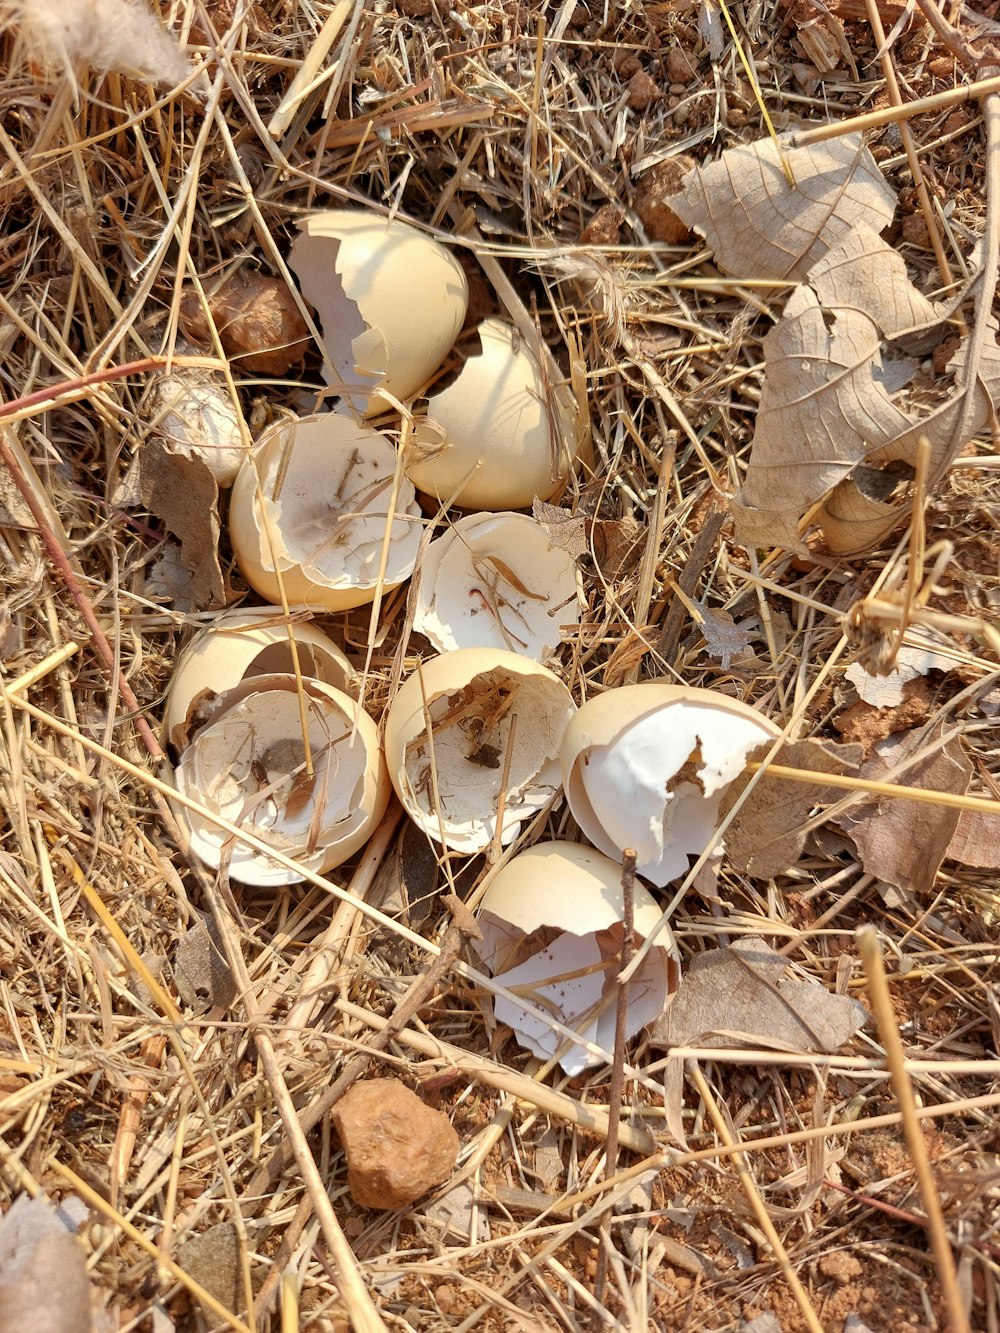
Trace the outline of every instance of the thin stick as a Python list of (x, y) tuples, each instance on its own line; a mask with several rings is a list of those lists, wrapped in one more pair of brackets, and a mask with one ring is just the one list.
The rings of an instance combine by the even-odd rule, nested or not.
[(748, 771), (754, 772), (763, 767), (770, 776), (808, 784), (817, 784), (884, 797), (912, 800), (919, 803), (954, 809), (974, 811), (1000, 817), (1000, 803), (986, 798), (864, 779), (842, 774), (822, 773), (752, 760), (747, 766)]
[[(634, 892), (636, 876), (637, 855), (634, 849), (625, 849), (623, 856), (622, 881), (623, 903), (623, 932), (616, 983), (616, 1022), (614, 1052), (608, 1096), (609, 1128), (606, 1148), (604, 1176), (616, 1175), (618, 1168), (620, 1115), (624, 1088), (624, 1051), (628, 1010), (628, 982), (621, 979), (630, 961), (633, 949), (634, 911)], [(599, 1251), (594, 1287), (595, 1298), (603, 1304), (607, 1273), (607, 1250), (611, 1243), (608, 1231), (611, 1209), (600, 1224), (604, 1242)]]
[(824, 1333), (823, 1327), (796, 1272), (757, 1188), (742, 1152), (742, 1147), (734, 1139), (698, 1064), (690, 1061), (688, 1068), (700, 1095), (705, 1103), (719, 1136), (727, 1148), (733, 1149), (732, 1157), (747, 1199), (795, 1298), (810, 1333)]
[(940, 1283), (949, 1315), (951, 1333), (970, 1333), (970, 1326), (958, 1287), (952, 1250), (937, 1189), (920, 1125), (900, 1034), (894, 1014), (876, 929), (870, 923), (859, 928), (857, 938), (868, 984), (868, 994), (876, 1019), (893, 1087), (900, 1109), (904, 1133), (919, 1186)]
[(888, 106), (882, 109), (794, 134), (791, 141), (791, 146), (797, 148), (858, 132), (863, 132), (893, 123), (903, 121), (913, 116), (942, 109), (1000, 92), (1000, 76), (993, 76), (972, 83), (910, 102), (901, 106)]

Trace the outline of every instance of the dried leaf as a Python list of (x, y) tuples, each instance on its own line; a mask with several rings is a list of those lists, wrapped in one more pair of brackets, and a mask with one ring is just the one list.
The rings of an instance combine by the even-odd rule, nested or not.
[[(688, 174), (683, 192), (669, 199), (674, 212), (706, 238), (720, 269), (744, 278), (802, 280), (816, 261), (844, 241), (862, 221), (879, 231), (890, 223), (895, 209), (895, 193), (886, 183), (860, 134), (852, 134), (821, 144), (792, 148), (787, 138), (779, 140), (778, 148), (770, 138), (726, 150), (717, 160)], [(795, 184), (791, 186), (782, 167), (786, 165)]]
[(81, 1201), (71, 1196), (54, 1209), (44, 1197), (18, 1196), (0, 1222), (0, 1333), (89, 1333), (92, 1327), (90, 1291), (84, 1248), (74, 1234), (88, 1213)]
[[(784, 745), (774, 762), (784, 766), (815, 772), (818, 778), (814, 784), (765, 775), (757, 781), (752, 792), (727, 829), (725, 836), (726, 856), (732, 865), (755, 878), (767, 879), (782, 873), (798, 862), (807, 835), (803, 828), (813, 807), (835, 801), (843, 793), (823, 784), (821, 775), (856, 769), (861, 759), (861, 747), (827, 743), (809, 739)], [(723, 817), (733, 806), (753, 776), (746, 772), (728, 788), (720, 812)], [(763, 744), (747, 758), (763, 760), (771, 746)]]
[[(919, 643), (908, 643), (901, 646), (896, 654), (892, 670), (885, 674), (869, 673), (859, 661), (847, 666), (845, 677), (854, 684), (860, 699), (879, 708), (897, 707), (904, 699), (904, 684), (932, 670), (949, 671), (956, 665), (955, 646), (944, 636), (922, 627), (914, 627), (908, 632), (910, 637), (918, 639)], [(952, 648), (951, 654), (937, 651), (937, 647)]]
[(698, 601), (703, 618), (699, 628), (704, 639), (706, 650), (710, 656), (719, 659), (724, 670), (728, 670), (734, 656), (739, 656), (751, 650), (751, 636), (746, 622), (737, 623), (727, 611), (707, 607)]
[[(241, 268), (227, 277), (218, 287), (206, 293), (209, 312), (227, 356), (238, 362), (238, 368), (268, 375), (283, 375), (302, 360), (308, 341), (308, 329), (291, 292), (282, 280)], [(181, 302), (181, 320), (188, 339), (207, 348), (213, 347), (210, 328), (197, 293), (188, 290)]]
[(993, 815), (978, 811), (962, 811), (959, 816), (957, 828), (945, 854), (945, 859), (970, 867), (995, 870), (1000, 868), (1000, 815)]
[(181, 543), (179, 563), (193, 575), (188, 597), (197, 609), (212, 609), (226, 605), (226, 589), (218, 557), (220, 526), (218, 507), (218, 485), (208, 465), (199, 457), (174, 453), (166, 441), (152, 436), (145, 441), (124, 487), (136, 489), (142, 503)]
[(909, 418), (895, 405), (875, 375), (880, 365), (881, 338), (875, 322), (862, 310), (844, 306), (831, 313), (807, 284), (795, 289), (780, 320), (763, 341), (767, 370), (757, 421), (750, 463), (738, 500), (731, 502), (738, 540), (750, 548), (780, 545), (790, 550), (805, 550), (798, 534), (799, 520), (816, 501), (849, 474), (872, 446), (901, 436), (909, 427)]
[(532, 513), (535, 520), (546, 528), (551, 546), (565, 551), (575, 559), (588, 553), (584, 521), (582, 515), (573, 515), (569, 511), (540, 500), (536, 496), (532, 505)]
[[(865, 871), (903, 890), (919, 892), (930, 889), (958, 827), (958, 810), (892, 797), (863, 800), (834, 821), (854, 840)], [(887, 782), (890, 770), (921, 750), (926, 752), (891, 781), (932, 791), (965, 794), (973, 771), (956, 734), (942, 747), (924, 733), (911, 733), (882, 741), (862, 767), (860, 777)]]
[(819, 982), (783, 979), (789, 960), (773, 951), (760, 938), (744, 937), (728, 947), (710, 950), (693, 958), (668, 1009), (652, 1030), (651, 1043), (663, 1047), (690, 1045), (720, 1047), (737, 1045), (764, 1046), (786, 1051), (833, 1052), (841, 1048), (866, 1021), (867, 1012), (862, 1004), (848, 997), (829, 993)]
[(610, 583), (617, 583), (637, 563), (646, 537), (646, 530), (633, 515), (629, 514), (619, 519), (596, 520), (593, 525), (593, 541), (596, 560), (601, 572)]
[(212, 916), (199, 916), (195, 924), (181, 935), (177, 941), (174, 964), (174, 973), (178, 991), (184, 1003), (197, 1014), (211, 1008), (227, 1009), (236, 996), (236, 983), (220, 949), (217, 926)]
[(788, 301), (784, 315), (764, 340), (767, 369), (750, 462), (740, 494), (731, 502), (738, 538), (746, 547), (775, 546), (805, 551), (798, 529), (805, 515), (824, 502), (816, 515), (831, 551), (851, 555), (880, 542), (909, 512), (910, 500), (905, 494), (893, 499), (894, 490), (914, 474), (920, 440), (926, 436), (931, 446), (928, 482), (933, 485), (956, 455), (989, 420), (1000, 385), (1000, 349), (992, 323), (970, 399), (966, 400), (969, 342), (964, 342), (948, 367), (955, 386), (933, 411), (906, 411), (901, 395), (915, 364), (893, 352), (884, 337), (931, 325), (937, 312), (908, 282), (903, 264), (868, 227), (859, 227), (853, 236), (821, 259)]

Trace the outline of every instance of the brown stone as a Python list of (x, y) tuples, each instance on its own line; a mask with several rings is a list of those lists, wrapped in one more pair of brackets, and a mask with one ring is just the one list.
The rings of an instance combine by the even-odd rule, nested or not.
[(624, 211), (616, 204), (605, 204), (596, 213), (581, 233), (580, 240), (582, 244), (593, 245), (618, 245), (621, 239), (620, 228), (624, 220)]
[(693, 234), (668, 204), (669, 198), (681, 192), (685, 176), (694, 164), (690, 158), (679, 156), (657, 164), (642, 174), (636, 182), (635, 208), (649, 238), (670, 245), (684, 244), (691, 240)]
[(697, 72), (697, 59), (681, 46), (673, 46), (667, 56), (666, 64), (668, 80), (671, 84), (687, 85), (693, 80)]
[(651, 103), (659, 99), (662, 94), (657, 84), (646, 72), (640, 69), (630, 79), (626, 101), (629, 108), (635, 110), (646, 110)]
[[(235, 362), (237, 371), (248, 370), (269, 375), (282, 375), (302, 360), (309, 338), (308, 329), (287, 286), (282, 280), (242, 268), (227, 277), (221, 284), (206, 291), (207, 306), (226, 355)], [(182, 297), (180, 312), (181, 323), (187, 337), (196, 344), (211, 349), (213, 340), (206, 315), (196, 291), (189, 288)]]
[(332, 1110), (332, 1118), (347, 1158), (349, 1187), (355, 1203), (367, 1208), (394, 1209), (406, 1206), (449, 1177), (459, 1150), (459, 1137), (444, 1114), (429, 1107), (405, 1085), (394, 1079), (376, 1079), (355, 1084)]

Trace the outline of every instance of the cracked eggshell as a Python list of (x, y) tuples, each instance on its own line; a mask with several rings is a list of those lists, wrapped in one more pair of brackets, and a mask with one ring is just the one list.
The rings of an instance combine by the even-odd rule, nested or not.
[(467, 360), (452, 384), (428, 398), (426, 418), (416, 421), (406, 471), (418, 489), (461, 508), (494, 511), (528, 508), (534, 499), (549, 500), (572, 468), (577, 449), (575, 426), (564, 393), (548, 384), (534, 355), (517, 337), (513, 328), (499, 320), (489, 318), (478, 327), (482, 351)]
[(636, 850), (638, 872), (660, 888), (689, 870), (688, 855), (699, 856), (710, 843), (718, 824), (718, 812), (724, 790), (743, 770), (747, 753), (758, 744), (775, 739), (781, 732), (768, 718), (748, 705), (707, 690), (656, 683), (619, 687), (586, 701), (567, 728), (561, 752), (563, 782), (571, 812), (586, 837), (608, 856), (618, 859), (627, 847)]
[[(541, 810), (559, 789), (558, 756), (563, 733), (576, 708), (568, 689), (552, 672), (529, 659), (506, 650), (467, 648), (446, 653), (425, 663), (404, 682), (386, 712), (384, 739), (386, 760), (393, 785), (409, 816), (431, 837), (454, 851), (470, 854), (484, 851), (494, 840), (508, 747), (510, 752), (508, 782), (503, 797), (501, 844), (512, 842), (523, 820)], [(432, 739), (428, 739), (425, 707), (432, 723)]]
[(238, 404), (234, 402), (222, 378), (186, 367), (180, 367), (162, 377), (153, 401), (154, 414), (151, 428), (153, 433), (163, 439), (171, 451), (187, 457), (198, 457), (205, 463), (220, 487), (231, 487), (246, 455), (245, 440), (249, 438)]
[[(562, 841), (537, 844), (516, 856), (495, 875), (479, 907), (478, 922), (484, 938), (473, 945), (497, 983), (530, 999), (588, 1040), (610, 1052), (614, 1048), (616, 967), (622, 940), (623, 897), (621, 864), (588, 847)], [(631, 1038), (661, 1015), (680, 978), (674, 937), (665, 925), (627, 989), (627, 1037)], [(494, 1000), (494, 1017), (512, 1028), (519, 1043), (544, 1060), (551, 1057), (565, 1040), (540, 1015), (498, 995)], [(654, 931), (662, 911), (645, 888), (637, 883), (634, 889), (634, 933), (641, 941)], [(572, 1076), (602, 1061), (582, 1046), (572, 1046), (559, 1060), (564, 1070)]]
[(540, 661), (554, 654), (561, 640), (578, 625), (581, 602), (575, 561), (566, 551), (552, 546), (545, 528), (530, 516), (513, 512), (464, 516), (429, 546), (422, 562), (414, 616), (414, 628), (428, 637), (440, 652), (467, 647), (493, 647), (511, 650)]
[[(229, 521), (233, 549), (243, 575), (259, 594), (274, 604), (282, 601), (274, 561), (280, 568), (288, 603), (338, 612), (374, 601), (398, 452), (388, 437), (333, 412), (280, 423), (263, 434), (252, 458), (245, 461), (232, 492)], [(401, 477), (383, 586), (388, 592), (412, 574), (423, 524), (412, 483)], [(278, 497), (274, 498), (284, 459), (288, 460)], [(258, 474), (264, 498), (263, 510), (257, 499), (256, 482)]]
[[(199, 731), (183, 754), (174, 774), (178, 790), (295, 859), (305, 869), (321, 874), (341, 864), (365, 843), (386, 811), (390, 788), (374, 722), (351, 697), (318, 680), (302, 680), (315, 776), (306, 775), (298, 692), (294, 675), (252, 676), (230, 694), (224, 709)], [(213, 870), (225, 861), (231, 878), (252, 886), (274, 886), (298, 882), (302, 877), (221, 829), (198, 811), (185, 807), (181, 812), (191, 834), (191, 849)]]
[[(163, 741), (182, 751), (192, 736), (225, 703), (224, 696), (247, 679), (264, 674), (294, 674), (288, 630), (281, 607), (264, 607), (227, 610), (216, 616), (211, 624), (191, 640), (178, 657), (165, 700), (162, 728)], [(291, 626), (298, 651), (300, 673), (352, 695), (355, 691), (355, 673), (347, 657), (327, 635), (306, 621)]]
[(362, 386), (353, 392), (345, 386), (344, 399), (363, 416), (390, 409), (391, 403), (376, 389), (383, 388), (399, 400), (409, 399), (429, 381), (452, 347), (465, 320), (469, 291), (463, 269), (448, 250), (409, 224), (358, 210), (331, 210), (306, 217), (288, 258), (304, 295), (317, 312), (322, 331), (325, 379), (330, 385)]

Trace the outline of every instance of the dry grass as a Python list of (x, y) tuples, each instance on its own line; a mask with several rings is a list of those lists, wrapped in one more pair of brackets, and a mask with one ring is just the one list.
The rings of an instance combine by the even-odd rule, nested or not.
[[(591, 463), (562, 502), (588, 519), (587, 624), (562, 664), (577, 698), (625, 680), (667, 676), (754, 701), (792, 734), (828, 736), (849, 699), (843, 613), (862, 596), (883, 592), (855, 633), (884, 642), (906, 587), (908, 540), (850, 563), (750, 555), (734, 544), (716, 490), (732, 488), (745, 465), (762, 376), (760, 345), (784, 293), (720, 280), (699, 246), (650, 244), (642, 223), (644, 170), (684, 152), (701, 159), (764, 130), (731, 34), (714, 62), (705, 57), (696, 8), (664, 2), (603, 18), (571, 0), (543, 12), (515, 1), (470, 7), (397, 0), (375, 8), (294, 0), (163, 0), (162, 11), (205, 70), (183, 93), (79, 71), (80, 93), (5, 35), (0, 138), (2, 384), (8, 402), (44, 390), (4, 435), (33, 468), (38, 533), (4, 482), (0, 786), (4, 812), (0, 867), (0, 1189), (82, 1193), (92, 1210), (85, 1236), (96, 1297), (112, 1329), (368, 1329), (730, 1329), (771, 1310), (782, 1330), (840, 1330), (853, 1312), (872, 1330), (925, 1329), (1000, 1329), (997, 875), (947, 863), (928, 898), (887, 891), (863, 870), (848, 841), (818, 827), (797, 870), (765, 883), (723, 870), (717, 887), (680, 893), (673, 921), (685, 957), (737, 934), (760, 933), (825, 986), (878, 994), (879, 1021), (839, 1055), (811, 1058), (721, 1049), (684, 1049), (683, 1149), (668, 1134), (659, 1053), (629, 1050), (617, 1169), (605, 1170), (610, 1071), (570, 1081), (489, 1037), (479, 1005), (486, 979), (450, 957), (435, 861), (392, 813), (358, 864), (286, 891), (242, 892), (187, 864), (153, 733), (178, 646), (207, 616), (177, 612), (150, 595), (146, 581), (164, 540), (153, 523), (113, 501), (129, 459), (142, 444), (149, 389), (177, 337), (181, 289), (243, 268), (281, 277), (294, 222), (305, 210), (348, 202), (403, 213), (460, 249), (480, 314), (497, 308), (541, 337), (572, 386), (592, 441)], [(999, 670), (988, 626), (1000, 598), (994, 456), (983, 449), (954, 468), (929, 501), (927, 543), (952, 542), (923, 616), (959, 635), (963, 661), (934, 685), (925, 717), (959, 729), (986, 796), (1000, 793), (996, 714), (980, 707)], [(367, 1214), (350, 1201), (343, 1161), (317, 1098), (397, 1011), (376, 1060), (448, 1110), (463, 1140), (457, 1191), (399, 1214)], [(889, 101), (863, 7), (854, 7), (835, 77), (811, 92), (794, 73), (795, 14), (768, 1), (733, 13), (778, 128), (843, 119)], [(961, 275), (986, 224), (984, 125), (978, 107), (927, 112), (910, 121), (948, 271)], [(399, 599), (386, 602), (386, 631), (373, 646), (363, 611), (329, 625), (359, 660), (372, 653), (367, 702), (377, 717), (412, 655)], [(906, 101), (967, 79), (942, 42), (917, 23), (891, 49)], [(205, 911), (213, 917), (232, 989), (185, 996), (176, 986), (178, 946)], [(311, 354), (300, 378), (265, 378), (232, 365), (235, 390), (255, 433), (285, 407), (310, 401), (319, 365)], [(916, 279), (928, 291), (942, 281), (912, 190), (897, 239)], [(753, 644), (724, 670), (698, 627), (705, 606), (748, 622)], [(871, 145), (893, 185), (912, 186), (899, 130), (878, 128)], [(889, 979), (863, 969), (855, 932), (871, 923)], [(629, 84), (640, 67), (664, 94), (643, 108)], [(475, 861), (456, 876), (464, 897), (489, 870)], [(299, 101), (282, 105), (297, 70), (313, 62)], [(561, 807), (544, 827), (573, 831)]]

